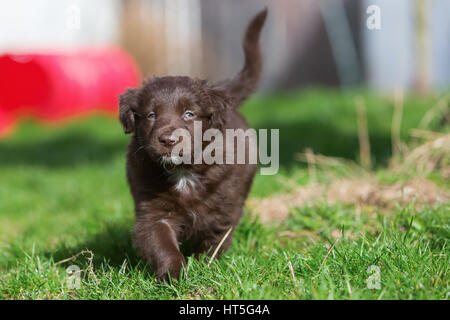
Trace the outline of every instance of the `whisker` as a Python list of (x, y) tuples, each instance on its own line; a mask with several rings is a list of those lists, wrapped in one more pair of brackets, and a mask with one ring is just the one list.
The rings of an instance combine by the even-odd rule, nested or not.
[(135, 155), (141, 150), (147, 147), (144, 145), (143, 145), (137, 149), (134, 153), (133, 155)]

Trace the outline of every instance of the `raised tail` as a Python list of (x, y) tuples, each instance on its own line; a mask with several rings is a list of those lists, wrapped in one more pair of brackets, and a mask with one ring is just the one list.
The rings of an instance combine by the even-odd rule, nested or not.
[(243, 46), (245, 57), (245, 63), (243, 69), (232, 79), (226, 81), (222, 84), (228, 93), (233, 97), (236, 107), (238, 107), (257, 87), (262, 71), (262, 66), (263, 60), (261, 52), (259, 40), (261, 31), (264, 25), (268, 12), (267, 8), (266, 8), (255, 16), (248, 25), (243, 41)]

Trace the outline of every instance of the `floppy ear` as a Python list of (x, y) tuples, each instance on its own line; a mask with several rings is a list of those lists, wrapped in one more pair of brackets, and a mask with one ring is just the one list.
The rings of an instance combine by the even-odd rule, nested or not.
[(135, 117), (132, 109), (137, 109), (138, 95), (139, 89), (135, 88), (131, 88), (121, 95), (120, 94), (119, 103), (119, 119), (123, 127), (125, 133), (128, 134), (134, 131), (135, 127)]
[(210, 123), (212, 128), (223, 129), (226, 122), (229, 116), (229, 111), (232, 104), (232, 100), (225, 91), (221, 90), (220, 88), (216, 88), (212, 87), (207, 89), (207, 93), (209, 100)]

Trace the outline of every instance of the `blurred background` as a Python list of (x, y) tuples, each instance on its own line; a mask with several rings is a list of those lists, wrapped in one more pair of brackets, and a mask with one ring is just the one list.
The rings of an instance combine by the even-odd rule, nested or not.
[[(350, 278), (355, 297), (359, 299), (367, 265), (359, 269), (347, 258), (367, 247), (372, 256), (366, 262), (398, 258), (399, 264), (389, 261), (381, 263), (398, 273), (398, 278), (384, 278), (382, 294), (373, 293), (375, 298), (449, 298), (445, 287), (449, 231), (450, 167), (450, 0), (23, 0), (0, 0), (0, 298), (91, 299), (96, 297), (117, 298), (116, 287), (133, 292), (129, 297), (148, 298), (163, 292), (150, 287), (142, 292), (139, 267), (140, 263), (132, 244), (133, 204), (126, 181), (125, 158), (129, 137), (124, 134), (117, 117), (119, 95), (128, 87), (135, 87), (148, 75), (183, 75), (218, 80), (235, 75), (243, 65), (241, 41), (247, 22), (267, 5), (270, 13), (262, 35), (264, 72), (260, 89), (240, 109), (252, 127), (259, 129), (279, 129), (280, 172), (272, 176), (256, 176), (246, 205), (244, 219), (232, 246), (244, 257), (256, 256), (275, 265), (274, 292), (281, 290), (279, 295), (263, 297), (285, 298), (292, 290), (281, 286), (280, 273), (291, 283), (290, 272), (266, 255), (275, 246), (293, 245), (292, 258), (304, 246), (315, 243), (323, 249), (303, 256), (317, 258), (311, 274), (315, 283), (325, 298), (337, 287), (346, 294)], [(103, 289), (92, 290), (91, 284), (79, 293), (60, 289), (66, 273), (54, 263), (69, 260), (87, 252), (93, 253), (84, 266), (92, 271), (92, 260)], [(337, 254), (346, 264), (329, 263), (333, 252), (321, 274), (331, 239), (345, 232), (345, 238), (355, 244), (351, 254)], [(254, 216), (265, 222), (289, 218), (280, 229), (269, 228), (261, 234), (265, 241), (255, 238)], [(391, 228), (389, 217), (399, 217), (401, 237), (380, 241), (382, 225)], [(367, 232), (377, 238), (372, 246), (365, 237), (359, 246), (352, 237)], [(397, 242), (407, 247), (415, 255), (391, 254), (393, 248), (397, 251)], [(140, 279), (120, 278), (120, 283), (110, 282), (116, 274), (128, 277), (130, 269)], [(267, 291), (265, 285), (235, 283), (237, 288), (255, 288)], [(418, 214), (414, 208), (423, 204), (437, 205), (438, 209), (427, 209)], [(422, 272), (428, 280), (413, 282)], [(332, 284), (330, 274), (340, 279), (340, 284)], [(309, 277), (304, 271), (301, 254), (302, 280)], [(423, 238), (410, 238), (414, 232), (423, 234)], [(171, 290), (164, 298), (180, 294)], [(347, 267), (355, 273), (343, 276)], [(440, 287), (440, 294), (427, 294)], [(234, 288), (226, 282), (221, 288)], [(261, 248), (255, 253), (247, 248)]]
[[(450, 9), (450, 2), (443, 0), (226, 0), (60, 0), (20, 0), (12, 1), (0, 0), (0, 138), (0, 163), (75, 164), (123, 156), (127, 138), (121, 135), (120, 124), (116, 121), (118, 97), (126, 88), (138, 86), (142, 79), (151, 75), (186, 75), (214, 80), (220, 80), (235, 75), (243, 65), (242, 37), (249, 20), (267, 5), (269, 16), (261, 36), (265, 61), (263, 77), (259, 91), (241, 110), (255, 128), (280, 128), (280, 153), (282, 170), (302, 165), (298, 153), (306, 151), (358, 161), (365, 169), (387, 164), (391, 157), (405, 149), (412, 136), (411, 129), (445, 131), (449, 124), (450, 46), (450, 20), (445, 16)], [(107, 142), (97, 137), (106, 134), (111, 139)], [(113, 117), (98, 117), (99, 112)]]
[[(341, 1), (325, 0), (226, 0), (100, 0), (95, 2), (84, 0), (37, 0), (33, 1), (23, 0), (12, 1), (0, 0), (0, 52), (47, 50), (58, 48), (77, 48), (81, 46), (116, 45), (125, 48), (136, 60), (143, 75), (185, 74), (211, 79), (221, 79), (231, 76), (240, 68), (242, 61), (240, 41), (244, 29), (250, 18), (265, 6), (270, 8), (269, 20), (263, 35), (264, 52), (266, 63), (262, 88), (267, 90), (291, 88), (309, 85), (326, 85), (346, 88), (354, 86), (364, 86), (385, 90), (401, 87), (423, 91), (447, 88), (450, 82), (450, 21), (446, 15), (450, 8), (450, 3), (445, 0), (345, 0)], [(367, 22), (371, 15), (366, 11), (372, 4), (380, 8), (380, 29), (368, 29)]]
[[(280, 148), (282, 169), (298, 165), (297, 153), (305, 150), (358, 161), (366, 168), (386, 163), (391, 156), (406, 148), (401, 143), (410, 141), (412, 129), (442, 130), (449, 123), (450, 47), (450, 20), (446, 17), (450, 4), (447, 0), (275, 0), (99, 0), (94, 2), (85, 0), (18, 0), (13, 2), (0, 0), (0, 136), (8, 137), (0, 147), (17, 151), (2, 154), (3, 162), (17, 162), (17, 155), (32, 151), (12, 142), (15, 137), (13, 129), (23, 122), (22, 130), (35, 126), (62, 124), (62, 131), (68, 120), (83, 118), (79, 125), (90, 127), (93, 123), (104, 122), (106, 133), (121, 134), (116, 120), (118, 97), (126, 88), (138, 86), (142, 79), (151, 75), (186, 75), (214, 80), (220, 80), (235, 75), (243, 65), (241, 41), (246, 26), (251, 18), (267, 5), (269, 17), (262, 35), (263, 52), (265, 57), (264, 73), (259, 92), (241, 109), (255, 128), (280, 128)], [(30, 157), (26, 161), (47, 161), (52, 152)], [(123, 148), (127, 139), (117, 135), (113, 142)], [(94, 118), (99, 111), (114, 116), (108, 120)], [(73, 138), (72, 147), (83, 149), (83, 142)], [(54, 137), (67, 147), (57, 130)], [(80, 132), (74, 129), (71, 135), (80, 136)], [(34, 139), (45, 139), (39, 133)], [(101, 157), (99, 153), (88, 157)], [(69, 161), (78, 162), (73, 156)], [(50, 149), (51, 143), (42, 149)]]

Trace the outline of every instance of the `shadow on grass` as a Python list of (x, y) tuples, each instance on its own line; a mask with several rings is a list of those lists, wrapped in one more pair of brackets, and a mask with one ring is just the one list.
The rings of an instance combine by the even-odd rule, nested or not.
[[(147, 265), (147, 261), (138, 255), (137, 250), (133, 243), (133, 233), (130, 225), (121, 224), (115, 225), (109, 224), (100, 232), (73, 246), (69, 246), (64, 244), (54, 250), (44, 252), (44, 255), (48, 258), (52, 257), (54, 262), (56, 263), (74, 256), (83, 251), (90, 250), (94, 254), (93, 263), (94, 268), (99, 268), (103, 265), (107, 265), (115, 269), (119, 269), (123, 266), (125, 262), (131, 267), (136, 267), (140, 270), (147, 270), (151, 272)], [(89, 256), (87, 253), (84, 257), (79, 257), (75, 260), (66, 263), (67, 265), (80, 263), (86, 267)], [(189, 241), (182, 245), (180, 249), (186, 257), (191, 255)]]
[[(28, 166), (59, 168), (72, 167), (89, 164), (102, 164), (118, 156), (125, 155), (129, 138), (124, 136), (112, 136), (105, 139), (100, 133), (113, 129), (109, 124), (99, 127), (73, 128), (68, 132), (57, 132), (53, 135), (46, 133), (44, 137), (39, 137), (16, 141), (12, 140), (0, 141), (0, 166), (11, 167), (23, 165)], [(347, 130), (338, 127), (328, 121), (317, 121), (310, 119), (297, 119), (288, 122), (272, 120), (257, 123), (256, 129), (280, 129), (280, 165), (286, 169), (300, 165), (295, 159), (295, 153), (303, 152), (305, 148), (311, 148), (314, 152), (329, 156), (346, 158), (352, 160), (358, 160), (359, 154), (359, 146), (357, 133), (355, 128)], [(391, 154), (391, 135), (387, 132), (370, 132), (370, 139), (373, 162), (377, 165), (385, 165)]]
[[(287, 168), (291, 168), (301, 164), (295, 158), (295, 153), (302, 153), (307, 148), (311, 148), (313, 152), (333, 157), (345, 158), (351, 160), (358, 161), (359, 157), (359, 146), (358, 137), (355, 133), (349, 132), (347, 133), (328, 123), (314, 123), (310, 121), (299, 121), (294, 123), (274, 122), (270, 122), (259, 124), (255, 129), (279, 129), (280, 141), (279, 145), (280, 161), (280, 166)], [(388, 132), (385, 134), (370, 134), (371, 152), (373, 162), (378, 166), (386, 164), (391, 156), (391, 138)]]
[[(89, 237), (73, 246), (63, 244), (54, 250), (44, 252), (44, 255), (49, 258), (52, 257), (55, 263), (71, 257), (85, 250), (90, 250), (94, 254), (93, 263), (94, 268), (97, 269), (105, 265), (118, 270), (126, 263), (131, 267), (138, 268), (143, 270), (147, 269), (147, 263), (139, 257), (132, 241), (132, 232), (130, 224), (108, 224), (102, 231)], [(90, 256), (87, 254), (74, 260), (63, 264), (63, 266), (68, 266), (72, 264), (87, 266), (87, 258)]]
[(0, 142), (0, 166), (16, 166), (20, 165), (50, 167), (72, 167), (83, 164), (87, 164), (103, 163), (121, 153), (125, 154), (126, 150), (126, 140), (104, 140), (95, 136), (94, 134), (84, 133), (80, 130), (66, 134), (57, 133), (56, 135), (44, 140), (39, 141), (15, 142), (8, 141)]
[[(138, 255), (137, 250), (133, 244), (133, 233), (129, 224), (117, 224), (115, 225), (109, 224), (100, 232), (73, 246), (62, 245), (54, 250), (47, 250), (42, 253), (48, 259), (52, 258), (55, 263), (62, 262), (61, 267), (66, 268), (72, 265), (76, 265), (83, 270), (88, 270), (90, 254), (88, 253), (81, 255), (72, 260), (67, 260), (84, 251), (90, 250), (93, 254), (92, 266), (94, 270), (108, 270), (109, 268), (116, 271), (132, 269), (139, 272), (149, 279), (155, 278), (155, 274), (146, 260)], [(189, 244), (185, 243), (180, 249), (186, 258), (190, 255), (189, 250)]]

